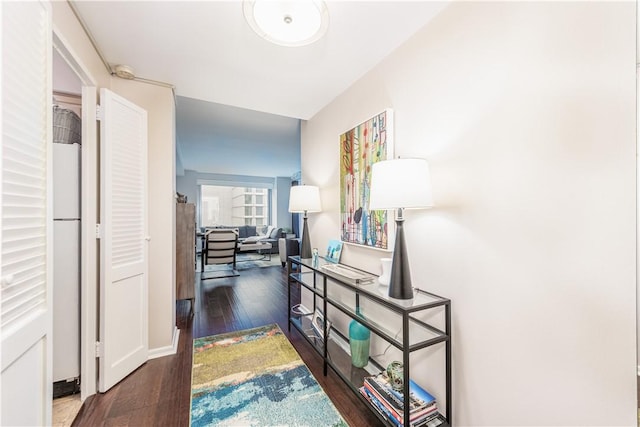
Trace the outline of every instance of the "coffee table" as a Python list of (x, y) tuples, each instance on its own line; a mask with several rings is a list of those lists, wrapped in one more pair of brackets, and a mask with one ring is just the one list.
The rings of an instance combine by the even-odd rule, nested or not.
[(272, 244), (269, 242), (257, 242), (253, 243), (243, 243), (239, 245), (238, 250), (240, 252), (252, 251), (255, 250), (259, 254), (263, 256), (262, 260), (271, 260), (271, 254)]

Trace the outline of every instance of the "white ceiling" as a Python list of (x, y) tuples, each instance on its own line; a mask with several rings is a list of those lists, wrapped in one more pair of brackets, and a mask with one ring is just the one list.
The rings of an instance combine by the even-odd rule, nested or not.
[[(241, 108), (231, 109), (230, 114), (244, 114), (246, 109), (299, 119), (309, 119), (433, 18), (448, 3), (437, 1), (326, 1), (330, 16), (329, 29), (324, 38), (308, 46), (292, 48), (271, 44), (254, 33), (244, 19), (241, 0), (229, 1), (77, 1), (73, 3), (95, 39), (99, 48), (110, 65), (125, 64), (131, 66), (138, 77), (174, 84), (177, 96)], [(178, 134), (185, 169), (195, 169), (191, 154), (197, 145), (190, 142), (209, 127), (205, 122), (198, 131), (187, 137), (180, 133), (188, 131), (189, 127), (181, 127)], [(187, 115), (182, 106), (192, 106), (192, 102), (179, 100), (178, 117)], [(197, 121), (195, 116), (183, 122), (196, 126)], [(220, 105), (212, 108), (220, 113)], [(280, 123), (282, 118), (276, 116), (275, 121)], [(201, 115), (199, 120), (209, 120)]]

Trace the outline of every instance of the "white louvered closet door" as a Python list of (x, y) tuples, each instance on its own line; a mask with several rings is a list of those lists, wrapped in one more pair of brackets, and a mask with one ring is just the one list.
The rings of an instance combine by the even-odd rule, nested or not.
[(101, 134), (101, 261), (100, 314), (100, 339), (102, 350), (100, 358), (99, 391), (105, 392), (147, 360), (148, 356), (148, 254), (147, 195), (147, 112), (141, 108), (108, 90), (100, 89), (102, 116), (100, 124)]
[(52, 215), (50, 199), (51, 191), (51, 39), (52, 35), (50, 5), (45, 2), (1, 2), (0, 6), (2, 43), (1, 105), (2, 129), (0, 241), (1, 292), (0, 296), (1, 374), (1, 392), (0, 425), (51, 425), (52, 378), (51, 373), (51, 311), (52, 268), (51, 259)]

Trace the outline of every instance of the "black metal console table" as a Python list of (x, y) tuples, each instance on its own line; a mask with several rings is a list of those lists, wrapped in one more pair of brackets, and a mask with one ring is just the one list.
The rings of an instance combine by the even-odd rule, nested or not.
[[(339, 343), (348, 343), (348, 338), (331, 325), (331, 312), (336, 310), (366, 326), (371, 332), (402, 352), (404, 383), (404, 396), (408, 395), (411, 367), (410, 356), (412, 352), (436, 345), (445, 345), (444, 365), (445, 371), (445, 413), (438, 415), (445, 425), (451, 425), (452, 408), (451, 351), (451, 303), (449, 299), (417, 289), (413, 300), (397, 300), (388, 297), (377, 282), (366, 284), (355, 284), (353, 280), (337, 274), (324, 266), (331, 264), (322, 257), (303, 259), (298, 256), (288, 256), (288, 283), (289, 330), (294, 326), (323, 358), (325, 376), (329, 367), (366, 403), (383, 423), (390, 426), (396, 426), (389, 419), (375, 410), (358, 389), (363, 384), (365, 378), (385, 369), (375, 360), (370, 357), (369, 364), (363, 368), (357, 368), (352, 365), (348, 348)], [(291, 310), (291, 287), (297, 284), (313, 294), (313, 305), (310, 313), (302, 313), (297, 310)], [(388, 317), (399, 317), (399, 332), (395, 333), (385, 322), (372, 316), (358, 317), (355, 310), (363, 304), (370, 308), (369, 314), (386, 312)], [(425, 321), (419, 318), (426, 315), (441, 316), (440, 322), (445, 328), (433, 326), (431, 321)], [(405, 398), (404, 426), (410, 426), (409, 400)], [(321, 310), (325, 317), (314, 315), (317, 309)], [(443, 402), (439, 401), (439, 411)]]

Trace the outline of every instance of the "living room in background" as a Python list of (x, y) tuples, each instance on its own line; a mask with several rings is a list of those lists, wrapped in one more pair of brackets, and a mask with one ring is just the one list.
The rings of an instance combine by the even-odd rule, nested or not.
[(271, 202), (272, 190), (265, 188), (221, 186), (215, 185), (200, 185), (200, 227), (209, 227), (223, 225), (255, 225), (258, 229), (271, 224)]

